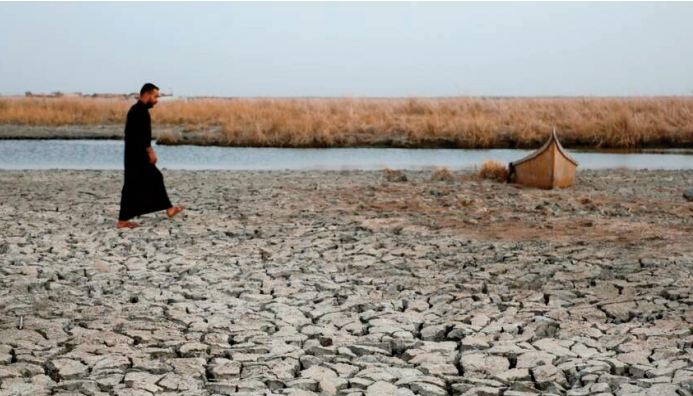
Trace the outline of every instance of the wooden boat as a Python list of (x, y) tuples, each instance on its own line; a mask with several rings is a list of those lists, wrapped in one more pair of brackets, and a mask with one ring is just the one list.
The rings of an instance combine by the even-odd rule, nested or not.
[(555, 128), (554, 128), (548, 140), (543, 146), (533, 153), (519, 160), (510, 163), (508, 181), (528, 186), (548, 189), (569, 187), (573, 184), (578, 163), (563, 148), (557, 138)]

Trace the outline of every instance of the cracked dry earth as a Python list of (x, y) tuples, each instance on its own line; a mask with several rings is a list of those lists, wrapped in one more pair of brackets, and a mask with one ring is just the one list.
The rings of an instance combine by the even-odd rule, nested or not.
[(431, 179), (431, 172), (406, 172), (407, 181), (392, 182), (381, 172), (215, 172), (163, 171), (172, 200), (189, 206), (182, 216), (171, 221), (160, 213), (144, 216), (139, 230), (115, 230), (122, 173), (118, 171), (0, 171), (0, 395), (365, 395), (691, 395), (693, 391), (693, 337), (692, 332), (693, 206), (680, 193), (693, 184), (693, 171), (623, 171), (579, 172), (576, 186), (560, 191), (532, 190), (478, 179), (466, 172), (440, 181)]

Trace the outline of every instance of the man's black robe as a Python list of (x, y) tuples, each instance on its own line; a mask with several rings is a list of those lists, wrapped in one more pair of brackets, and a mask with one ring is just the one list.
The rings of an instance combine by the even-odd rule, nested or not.
[(140, 215), (166, 209), (172, 206), (166, 191), (164, 184), (163, 176), (156, 166), (150, 163), (146, 150), (151, 144), (151, 120), (148, 107), (145, 103), (139, 101), (128, 110), (125, 131), (124, 176), (124, 184), (121, 197), (119, 220), (127, 220)]

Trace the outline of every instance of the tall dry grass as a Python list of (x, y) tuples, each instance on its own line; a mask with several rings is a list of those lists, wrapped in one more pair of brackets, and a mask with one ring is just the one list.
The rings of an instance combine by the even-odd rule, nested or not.
[[(185, 132), (220, 126), (222, 133), (214, 138), (217, 144), (243, 146), (326, 147), (372, 146), (481, 148), (508, 147), (528, 148), (540, 145), (555, 125), (563, 145), (571, 147), (609, 148), (678, 147), (693, 148), (693, 97), (651, 97), (647, 98), (486, 98), (332, 99), (214, 99), (174, 100), (162, 102), (151, 112), (156, 125), (180, 125)], [(132, 102), (114, 99), (68, 98), (2, 98), (0, 102), (0, 124), (39, 125), (89, 125), (123, 123), (126, 111)]]
[(114, 99), (68, 98), (0, 98), (0, 124), (60, 126), (69, 125), (95, 125), (120, 123), (124, 122), (126, 113), (130, 103), (124, 100)]

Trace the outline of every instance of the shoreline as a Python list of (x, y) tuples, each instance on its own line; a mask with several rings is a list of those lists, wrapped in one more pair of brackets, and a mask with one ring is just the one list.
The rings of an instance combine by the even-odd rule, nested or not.
[[(424, 145), (408, 144), (402, 141), (376, 141), (371, 144), (361, 145), (346, 145), (326, 146), (322, 145), (290, 146), (255, 145), (234, 144), (224, 140), (219, 128), (208, 131), (184, 132), (185, 128), (181, 126), (153, 126), (153, 137), (158, 145), (183, 146), (239, 147), (308, 149), (317, 148), (387, 148), (410, 149), (441, 149), (464, 150), (513, 149), (531, 150), (539, 147), (532, 148), (503, 145), (488, 147), (458, 147), (452, 142), (442, 142), (438, 145)], [(67, 126), (40, 126), (6, 125), (0, 124), (0, 140), (123, 140), (123, 125), (107, 125), (87, 126), (83, 125)], [(693, 147), (652, 147), (630, 148), (600, 148), (583, 146), (573, 147), (563, 146), (567, 149), (576, 152), (584, 152), (626, 154), (633, 153), (656, 154), (678, 154), (693, 155)], [(170, 136), (179, 136), (173, 141)]]
[[(325, 205), (326, 201), (361, 209), (377, 214), (383, 211), (402, 218), (407, 217), (413, 224), (426, 217), (442, 221), (445, 226), (435, 226), (428, 231), (443, 229), (470, 232), (482, 238), (495, 238), (506, 239), (496, 232), (520, 220), (519, 227), (525, 231), (537, 228), (523, 237), (511, 232), (509, 238), (530, 239), (546, 228), (544, 222), (566, 224), (571, 222), (578, 224), (583, 217), (601, 217), (612, 205), (614, 220), (624, 216), (655, 225), (658, 218), (651, 218), (647, 208), (662, 210), (674, 223), (685, 226), (680, 231), (693, 231), (693, 218), (679, 217), (693, 208), (681, 195), (693, 184), (693, 170), (645, 170), (619, 168), (594, 170), (582, 170), (578, 173), (575, 185), (564, 189), (543, 190), (512, 184), (481, 179), (476, 170), (454, 170), (438, 181), (436, 169), (418, 170), (403, 169), (394, 171), (405, 176), (403, 182), (390, 181), (387, 170), (185, 170), (162, 168), (163, 173), (174, 179), (170, 184), (175, 187), (180, 180), (199, 179), (213, 183), (216, 187), (226, 190), (224, 180), (248, 183), (237, 187), (253, 191), (255, 183), (266, 189), (285, 189), (285, 184), (292, 186), (309, 183), (311, 187), (298, 189), (301, 195), (296, 200), (314, 199)], [(68, 178), (72, 175), (84, 182), (90, 178), (106, 178), (118, 196), (123, 170), (41, 169), (0, 169), (0, 177), (12, 179), (17, 184), (21, 179), (31, 183), (33, 179)], [(481, 207), (481, 212), (475, 214), (476, 221), (451, 222), (444, 219), (445, 215), (465, 218), (473, 207)], [(550, 239), (572, 236), (575, 230), (569, 227), (542, 237)], [(600, 237), (605, 236), (595, 224), (585, 229), (576, 229), (588, 239), (595, 230)], [(541, 201), (540, 206), (553, 205), (556, 210), (538, 211), (531, 205), (535, 201)], [(6, 187), (3, 191), (3, 198), (11, 197), (12, 188)], [(194, 200), (205, 199), (203, 195), (187, 197)], [(693, 252), (693, 246), (683, 246), (684, 250)], [(667, 235), (666, 227), (662, 227), (660, 236)], [(630, 235), (634, 238), (645, 238), (645, 235)], [(191, 187), (186, 186), (185, 191), (193, 191)], [(622, 237), (616, 234), (608, 234), (612, 237)], [(337, 212), (345, 208), (336, 207)]]

